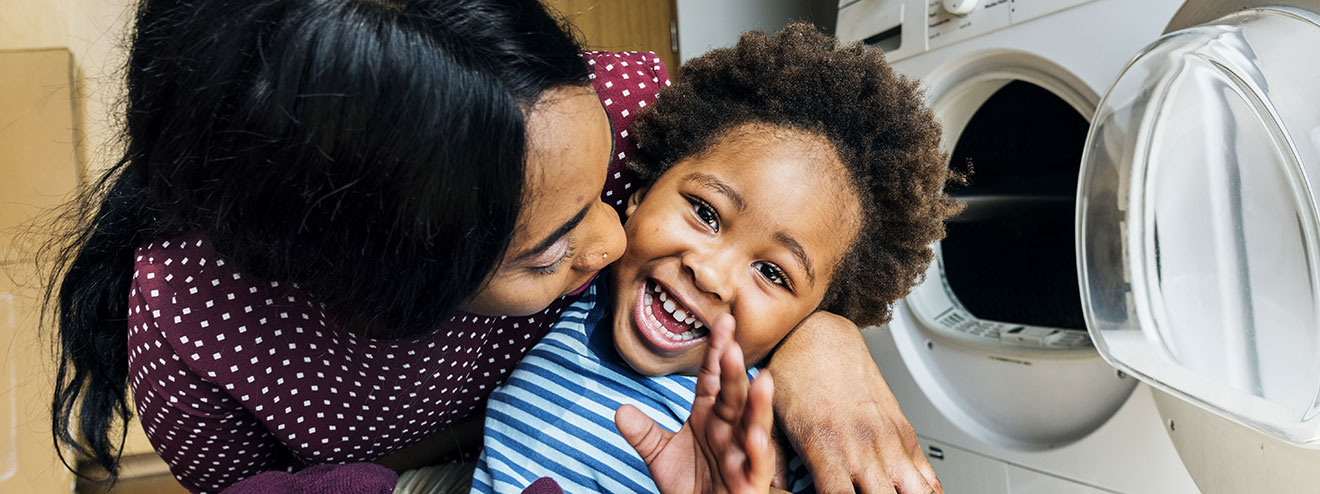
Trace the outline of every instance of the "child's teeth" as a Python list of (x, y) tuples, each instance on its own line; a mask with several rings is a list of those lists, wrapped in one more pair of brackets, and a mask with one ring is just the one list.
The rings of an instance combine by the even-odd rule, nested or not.
[[(695, 339), (702, 336), (702, 332), (698, 331), (705, 327), (704, 323), (696, 319), (695, 314), (690, 314), (685, 307), (678, 305), (676, 298), (672, 297), (658, 283), (653, 285), (651, 292), (644, 293), (645, 312), (652, 324), (656, 327), (662, 329), (662, 333), (672, 341), (681, 342)], [(679, 333), (671, 332), (654, 314), (653, 305), (656, 298), (653, 293), (658, 295), (664, 311), (669, 313), (674, 321), (690, 326), (687, 330)]]

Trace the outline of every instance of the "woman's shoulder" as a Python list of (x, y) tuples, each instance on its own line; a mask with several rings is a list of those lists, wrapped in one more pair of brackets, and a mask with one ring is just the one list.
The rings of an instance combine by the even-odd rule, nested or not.
[(595, 85), (611, 89), (622, 81), (629, 81), (632, 85), (620, 85), (616, 91), (628, 90), (630, 94), (636, 92), (641, 95), (654, 94), (664, 87), (671, 85), (667, 67), (657, 54), (650, 52), (627, 51), (623, 52), (595, 51), (585, 51), (581, 54), (592, 70), (591, 79)]
[(134, 270), (130, 287), (129, 312), (130, 336), (147, 331), (155, 339), (173, 348), (173, 352), (192, 369), (214, 378), (217, 371), (235, 364), (234, 360), (245, 348), (250, 348), (264, 336), (269, 339), (273, 332), (259, 331), (275, 324), (283, 328), (290, 319), (310, 320), (321, 312), (320, 307), (305, 296), (291, 283), (258, 279), (240, 272), (213, 249), (201, 233), (191, 232), (161, 236), (137, 248), (134, 255)]
[[(218, 416), (228, 413), (250, 413), (303, 464), (373, 459), (433, 433), (440, 427), (479, 408), (490, 392), (540, 336), (563, 307), (559, 302), (536, 316), (498, 318), (461, 314), (427, 335), (394, 340), (374, 339), (343, 329), (311, 296), (293, 283), (260, 279), (242, 272), (223, 260), (202, 236), (193, 234), (158, 239), (138, 249), (129, 303), (130, 369), (135, 386), (150, 385), (172, 401), (157, 401), (150, 406), (178, 408)], [(352, 425), (364, 421), (390, 427), (390, 443), (381, 442), (373, 430), (354, 430)], [(379, 446), (349, 451), (343, 444), (375, 444)]]
[(637, 113), (653, 103), (661, 90), (671, 84), (666, 66), (654, 52), (617, 52), (589, 51), (582, 54), (593, 71), (589, 76), (618, 136), (621, 132), (626, 138), (626, 132)]
[(665, 65), (654, 52), (621, 52), (587, 51), (581, 54), (593, 71), (590, 77), (594, 88), (610, 120), (614, 139), (614, 152), (602, 197), (603, 201), (612, 206), (622, 215), (627, 199), (636, 181), (635, 173), (626, 165), (636, 150), (635, 138), (630, 134), (630, 128), (638, 113), (655, 102), (660, 90), (670, 85), (670, 79)]

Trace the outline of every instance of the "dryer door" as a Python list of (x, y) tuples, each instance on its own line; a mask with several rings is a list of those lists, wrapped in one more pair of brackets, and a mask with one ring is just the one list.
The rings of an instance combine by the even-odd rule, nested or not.
[(1149, 46), (1124, 71), (1098, 106), (1087, 141), (1078, 194), (1077, 247), (1084, 316), (1096, 347), (1109, 363), (1157, 388), (1268, 435), (1307, 448), (1320, 448), (1320, 209), (1320, 89), (1320, 17), (1298, 8), (1265, 8), (1240, 11), (1205, 25), (1170, 33)]

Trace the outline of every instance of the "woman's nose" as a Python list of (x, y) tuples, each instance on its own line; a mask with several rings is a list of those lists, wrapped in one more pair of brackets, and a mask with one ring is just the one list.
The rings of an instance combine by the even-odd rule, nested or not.
[(575, 268), (584, 271), (598, 271), (621, 257), (626, 247), (626, 241), (623, 227), (618, 215), (613, 208), (602, 202), (598, 202), (584, 221), (588, 223), (590, 235), (586, 243), (586, 247), (575, 263)]

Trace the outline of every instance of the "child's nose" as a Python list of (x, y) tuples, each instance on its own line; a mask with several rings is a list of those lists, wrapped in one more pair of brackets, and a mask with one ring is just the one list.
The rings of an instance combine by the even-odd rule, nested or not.
[(732, 286), (733, 272), (739, 262), (732, 258), (732, 253), (726, 250), (714, 249), (690, 251), (682, 256), (683, 267), (693, 276), (695, 287), (715, 297), (722, 302), (731, 301), (733, 294)]

